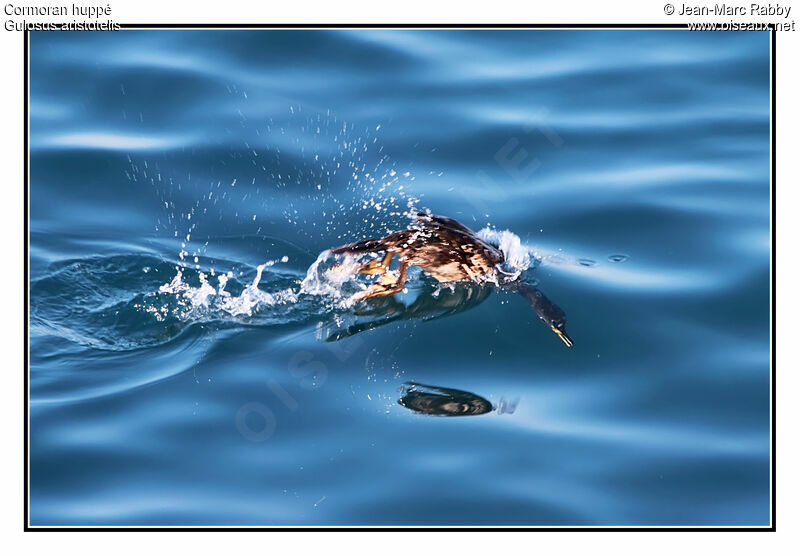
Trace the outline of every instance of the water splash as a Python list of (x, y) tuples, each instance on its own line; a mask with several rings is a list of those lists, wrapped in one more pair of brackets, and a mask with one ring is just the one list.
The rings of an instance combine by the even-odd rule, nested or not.
[[(173, 313), (180, 318), (191, 319), (213, 315), (220, 317), (251, 317), (262, 308), (297, 303), (297, 292), (292, 288), (286, 288), (272, 293), (261, 290), (259, 286), (265, 269), (279, 262), (288, 262), (288, 257), (284, 256), (280, 259), (268, 261), (256, 267), (256, 274), (252, 282), (246, 285), (237, 296), (226, 290), (230, 279), (234, 276), (232, 271), (218, 275), (216, 288), (209, 282), (207, 273), (198, 272), (199, 286), (193, 286), (183, 280), (185, 269), (178, 267), (175, 276), (170, 282), (159, 287), (156, 297), (167, 295), (177, 299), (177, 307), (173, 309)], [(144, 310), (163, 320), (166, 306), (153, 303), (144, 306)]]
[[(338, 300), (364, 289), (366, 287), (355, 279), (357, 269), (363, 263), (359, 257), (347, 255), (340, 257), (335, 257), (331, 255), (330, 251), (326, 250), (321, 253), (308, 269), (305, 278), (301, 281), (300, 293), (309, 295), (330, 297), (334, 300)], [(338, 259), (342, 261), (338, 264), (331, 264)]]
[[(193, 271), (178, 267), (171, 281), (160, 286), (157, 292), (150, 294), (140, 308), (160, 321), (172, 317), (187, 321), (208, 320), (212, 318), (239, 321), (243, 318), (258, 323), (266, 316), (277, 317), (275, 309), (297, 306), (303, 301), (309, 301), (298, 313), (305, 311), (308, 316), (316, 316), (325, 311), (348, 308), (352, 304), (351, 296), (367, 286), (357, 281), (355, 271), (361, 263), (357, 257), (334, 257), (324, 250), (308, 268), (303, 280), (293, 280), (293, 285), (276, 290), (266, 291), (261, 288), (265, 270), (280, 262), (285, 264), (289, 257), (268, 261), (256, 267), (256, 274), (252, 281), (242, 287), (238, 294), (227, 290), (235, 274), (230, 271), (216, 276), (217, 286), (213, 286), (207, 273), (199, 271), (196, 276), (197, 286), (188, 282), (185, 273)], [(283, 312), (284, 322), (290, 322), (293, 315)], [(269, 288), (275, 281), (272, 275), (265, 287)]]
[(526, 270), (531, 266), (532, 258), (532, 250), (522, 244), (520, 237), (508, 230), (502, 230), (502, 231), (487, 227), (480, 230), (477, 234), (480, 238), (501, 250), (504, 256), (504, 262), (496, 268), (502, 274), (505, 281), (511, 281), (515, 280)]

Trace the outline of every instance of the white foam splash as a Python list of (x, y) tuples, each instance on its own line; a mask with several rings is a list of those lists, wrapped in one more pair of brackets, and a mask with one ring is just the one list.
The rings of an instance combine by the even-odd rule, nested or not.
[[(208, 281), (207, 275), (202, 272), (197, 273), (201, 284), (195, 288), (183, 280), (183, 270), (178, 269), (177, 273), (170, 283), (160, 286), (159, 292), (163, 294), (173, 294), (179, 298), (179, 305), (185, 310), (191, 311), (198, 310), (209, 310), (218, 311), (233, 316), (252, 316), (255, 310), (261, 307), (292, 303), (297, 302), (297, 292), (290, 288), (272, 293), (264, 292), (258, 288), (264, 269), (279, 262), (286, 262), (289, 258), (283, 257), (282, 259), (270, 261), (258, 266), (254, 280), (244, 288), (238, 296), (233, 295), (225, 289), (229, 279), (233, 276), (231, 272), (218, 275), (218, 286), (216, 290)], [(157, 315), (163, 314), (163, 308), (149, 307), (148, 311)]]
[(500, 231), (492, 228), (483, 228), (477, 234), (480, 238), (501, 250), (504, 256), (504, 262), (496, 268), (503, 276), (504, 281), (512, 281), (519, 277), (519, 275), (530, 267), (531, 261), (531, 252), (528, 247), (523, 246), (520, 237), (508, 230), (504, 230)]
[(180, 318), (194, 318), (216, 313), (232, 317), (252, 317), (260, 310), (272, 307), (297, 303), (301, 295), (321, 297), (330, 303), (332, 307), (345, 308), (352, 305), (352, 294), (367, 287), (356, 280), (356, 270), (362, 262), (354, 256), (334, 257), (324, 250), (309, 267), (299, 287), (282, 289), (276, 292), (266, 292), (259, 288), (265, 269), (279, 262), (288, 262), (288, 257), (268, 261), (256, 267), (256, 274), (251, 283), (245, 286), (239, 295), (235, 295), (225, 289), (233, 276), (232, 272), (217, 274), (217, 287), (210, 283), (208, 275), (198, 271), (199, 287), (186, 282), (184, 276), (186, 269), (178, 268), (175, 276), (170, 282), (159, 287), (159, 294), (173, 295), (178, 299), (177, 306), (151, 304), (144, 309), (161, 321), (170, 313)]
[(326, 250), (321, 253), (308, 269), (305, 277), (301, 283), (300, 293), (317, 296), (326, 296), (335, 299), (342, 299), (345, 295), (346, 285), (353, 289), (362, 290), (366, 287), (355, 279), (356, 270), (363, 262), (357, 257), (345, 255), (340, 263), (326, 268), (326, 264), (336, 260), (331, 256), (330, 251)]
[[(242, 316), (240, 315), (252, 316), (254, 310), (261, 306), (271, 306), (288, 303), (295, 303), (297, 300), (296, 294), (291, 288), (272, 293), (265, 292), (259, 289), (258, 285), (261, 280), (264, 269), (276, 263), (278, 261), (270, 261), (257, 267), (257, 273), (252, 283), (245, 287), (239, 296), (232, 296), (227, 292), (223, 292), (226, 294), (219, 305), (221, 309), (233, 316)], [(220, 285), (220, 293), (225, 285), (226, 281)]]

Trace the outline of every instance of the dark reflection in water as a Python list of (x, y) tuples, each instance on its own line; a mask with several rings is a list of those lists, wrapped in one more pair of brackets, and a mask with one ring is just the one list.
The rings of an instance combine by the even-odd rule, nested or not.
[[(355, 311), (354, 315), (359, 321), (332, 332), (325, 337), (325, 342), (337, 341), (374, 328), (396, 321), (413, 319), (430, 320), (456, 314), (474, 308), (483, 302), (493, 290), (492, 286), (469, 283), (457, 283), (445, 288), (430, 288), (422, 290), (412, 303), (406, 304), (394, 296), (369, 299), (364, 307)], [(567, 347), (572, 347), (573, 342), (566, 333), (566, 315), (562, 309), (551, 301), (536, 287), (529, 283), (515, 282), (501, 287), (503, 290), (512, 291), (523, 297), (540, 318), (562, 341)], [(359, 320), (365, 316), (367, 320)]]
[(398, 400), (399, 404), (417, 413), (441, 416), (456, 416), (479, 415), (491, 412), (493, 408), (488, 400), (470, 392), (454, 389), (421, 384), (412, 382), (405, 385), (402, 390), (402, 397)]
[[(326, 341), (337, 341), (374, 328), (397, 321), (414, 319), (431, 320), (463, 312), (479, 305), (491, 294), (492, 287), (470, 283), (458, 283), (449, 288), (436, 288), (429, 286), (422, 290), (412, 303), (406, 304), (395, 296), (371, 299), (353, 313), (359, 321), (334, 332), (326, 337)], [(367, 320), (359, 320), (365, 316)]]

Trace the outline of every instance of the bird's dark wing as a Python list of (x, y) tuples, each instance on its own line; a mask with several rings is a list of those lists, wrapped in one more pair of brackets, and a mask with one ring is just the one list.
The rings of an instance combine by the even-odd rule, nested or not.
[(474, 235), (474, 232), (459, 222), (451, 218), (419, 212), (415, 217), (415, 220), (423, 224), (431, 223), (445, 228), (462, 232), (470, 235)]
[(384, 239), (369, 239), (334, 248), (329, 251), (333, 254), (359, 254), (376, 252), (385, 250)]

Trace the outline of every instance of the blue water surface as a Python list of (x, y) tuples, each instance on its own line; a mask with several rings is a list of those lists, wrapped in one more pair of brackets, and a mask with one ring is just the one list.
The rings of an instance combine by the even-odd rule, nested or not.
[[(769, 35), (765, 33), (696, 33), (674, 30), (342, 30), (159, 30), (98, 33), (32, 33), (30, 43), (30, 516), (31, 525), (534, 525), (654, 526), (767, 525), (770, 521), (770, 330)], [(314, 281), (307, 271), (323, 249), (405, 227), (408, 209), (430, 209), (472, 227), (512, 231), (531, 258), (521, 275), (565, 311), (573, 348), (562, 344), (523, 299), (510, 292), (469, 285), (441, 288), (429, 277), (414, 272), (405, 294), (347, 307), (345, 284)], [(491, 401), (494, 410), (480, 415), (433, 417), (397, 403), (411, 382), (463, 390)]]

